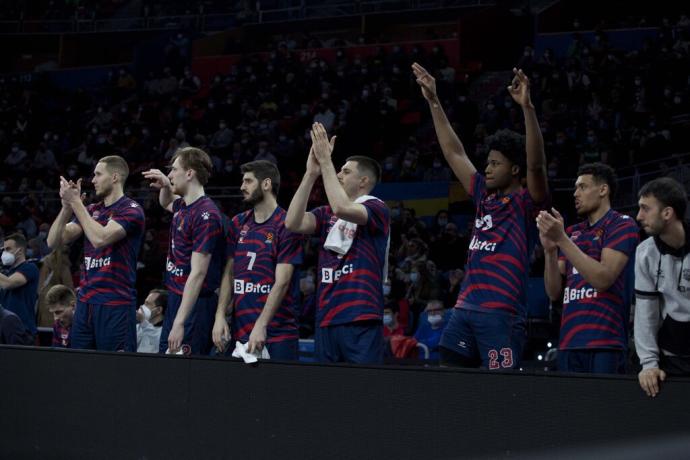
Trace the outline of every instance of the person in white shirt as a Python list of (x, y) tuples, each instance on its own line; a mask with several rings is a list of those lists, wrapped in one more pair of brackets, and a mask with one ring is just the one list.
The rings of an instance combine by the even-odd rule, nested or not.
[(136, 328), (137, 338), (137, 352), (144, 353), (158, 353), (161, 332), (164, 315), (167, 304), (168, 291), (163, 289), (152, 289), (143, 303), (136, 312), (137, 324)]

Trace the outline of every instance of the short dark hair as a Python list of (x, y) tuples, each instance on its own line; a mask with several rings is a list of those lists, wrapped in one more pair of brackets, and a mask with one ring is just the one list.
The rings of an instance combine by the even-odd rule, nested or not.
[(22, 248), (26, 251), (27, 244), (27, 240), (25, 236), (21, 233), (17, 232), (5, 237), (5, 241), (10, 240), (15, 241), (18, 247)]
[(494, 150), (498, 151), (514, 165), (519, 166), (519, 177), (526, 177), (526, 145), (525, 136), (508, 129), (497, 130), (493, 135), (487, 137), (486, 142), (489, 151)]
[(73, 290), (67, 286), (60, 284), (58, 284), (51, 287), (46, 293), (45, 302), (49, 307), (55, 305), (70, 305), (76, 301), (76, 296)]
[(163, 313), (164, 312), (165, 312), (167, 307), (168, 293), (168, 291), (164, 289), (154, 289), (149, 292), (155, 294), (159, 294), (158, 295), (155, 301), (155, 305), (161, 307)]
[(211, 175), (213, 168), (212, 162), (208, 154), (204, 151), (195, 147), (184, 147), (186, 148), (179, 149), (172, 158), (171, 164), (178, 158), (182, 167), (186, 169), (191, 169), (195, 171), (197, 179), (201, 185), (206, 185)]
[(120, 182), (124, 185), (128, 177), (129, 173), (129, 168), (126, 161), (123, 157), (116, 155), (109, 155), (102, 158), (98, 160), (99, 163), (103, 163), (106, 165), (106, 169), (111, 173), (118, 173), (120, 176)]
[(671, 207), (674, 211), (678, 219), (684, 220), (688, 203), (687, 192), (681, 183), (670, 177), (661, 177), (646, 183), (639, 191), (639, 197), (643, 197), (652, 196), (658, 200), (664, 207)]
[(584, 175), (592, 175), (594, 179), (597, 183), (607, 183), (609, 190), (609, 199), (613, 199), (617, 190), (617, 176), (613, 168), (606, 164), (598, 162), (582, 165), (578, 170), (577, 175), (578, 177)]
[(280, 173), (276, 165), (270, 161), (262, 160), (255, 160), (241, 165), (241, 171), (243, 174), (252, 172), (259, 182), (261, 182), (266, 179), (271, 179), (273, 196), (277, 196), (280, 188)]
[(358, 169), (360, 173), (368, 176), (372, 179), (374, 187), (380, 180), (381, 176), (381, 167), (379, 163), (375, 160), (367, 156), (359, 155), (355, 155), (347, 158), (345, 162), (350, 161), (357, 162)]

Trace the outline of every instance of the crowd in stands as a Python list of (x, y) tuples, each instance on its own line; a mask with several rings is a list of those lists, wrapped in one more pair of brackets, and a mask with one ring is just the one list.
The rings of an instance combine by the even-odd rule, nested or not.
[[(297, 43), (282, 42), (264, 59), (254, 54), (203, 83), (189, 65), (189, 39), (182, 33), (171, 42), (178, 51), (171, 65), (138, 80), (126, 66), (112, 73), (102, 91), (60, 92), (39, 78), (28, 84), (16, 77), (0, 76), (0, 187), (0, 226), (6, 236), (16, 230), (27, 236), (26, 258), (40, 263), (38, 325), (53, 325), (48, 301), (51, 285), (78, 286), (79, 248), (71, 247), (51, 252), (45, 243), (48, 227), (60, 205), (57, 189), (59, 174), (70, 180), (90, 177), (97, 159), (108, 154), (122, 155), (130, 165), (132, 197), (145, 207), (147, 228), (140, 259), (138, 292), (147, 293), (161, 282), (169, 222), (140, 173), (148, 168), (164, 168), (179, 148), (191, 145), (210, 152), (215, 172), (209, 186), (239, 186), (241, 164), (261, 158), (278, 164), (282, 175), (281, 201), (285, 207), (298, 183), (310, 144), (309, 127), (316, 121), (340, 138), (336, 154), (343, 158), (351, 152), (363, 152), (381, 161), (384, 182), (449, 181), (453, 176), (442, 157), (425, 106), (409, 68), (412, 62), (422, 62), (437, 79), (439, 92), (449, 117), (476, 165), (483, 165), (486, 137), (503, 127), (524, 132), (520, 110), (505, 89), (489, 96), (474, 93), (472, 82), (482, 75), (461, 78), (439, 45), (426, 52), (422, 46), (382, 48), (373, 57), (347, 56), (345, 48), (337, 48), (334, 62), (298, 59)], [(573, 178), (580, 164), (601, 161), (620, 167), (683, 152), (683, 135), (673, 122), (688, 114), (690, 75), (690, 25), (685, 17), (663, 25), (657, 40), (647, 40), (640, 50), (622, 51), (609, 45), (605, 31), (599, 31), (591, 44), (575, 32), (567, 56), (558, 58), (551, 49), (538, 56), (530, 45), (516, 64), (532, 78), (532, 98), (540, 115), (550, 179)], [(449, 308), (453, 306), (462, 277), (469, 234), (447, 210), (440, 210), (429, 226), (402, 202), (392, 208), (391, 282), (386, 295), (385, 327), (388, 334), (413, 336), (429, 346), (431, 357)], [(302, 295), (302, 336), (313, 333), (315, 241), (308, 242), (300, 288)], [(222, 199), (219, 204), (230, 217), (242, 208), (238, 200)], [(317, 191), (311, 199), (321, 204), (325, 197)]]

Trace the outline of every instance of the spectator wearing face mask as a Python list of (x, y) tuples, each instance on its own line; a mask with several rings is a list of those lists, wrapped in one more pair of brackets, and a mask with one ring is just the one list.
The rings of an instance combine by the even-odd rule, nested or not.
[(439, 360), (439, 346), (442, 333), (444, 328), (447, 323), (448, 315), (448, 310), (444, 309), (443, 301), (434, 299), (429, 301), (426, 306), (424, 311), (420, 316), (419, 325), (415, 333), (414, 338), (419, 342), (427, 346), (429, 350), (429, 360)]
[(138, 309), (136, 314), (137, 324), (136, 328), (137, 340), (137, 352), (142, 353), (158, 353), (159, 349), (162, 326), (165, 311), (167, 304), (168, 292), (163, 289), (152, 289), (143, 303)]
[(25, 327), (32, 336), (36, 336), (35, 307), (37, 296), (39, 272), (35, 264), (26, 261), (26, 255), (27, 241), (23, 235), (17, 233), (9, 236), (5, 239), (1, 260), (3, 267), (7, 270), (7, 274), (0, 274), (0, 303), (8, 310), (20, 317)]
[(395, 303), (389, 303), (384, 307), (383, 316), (383, 320), (384, 330), (383, 334), (384, 338), (396, 335), (404, 335), (405, 332), (403, 327), (398, 321), (398, 312)]

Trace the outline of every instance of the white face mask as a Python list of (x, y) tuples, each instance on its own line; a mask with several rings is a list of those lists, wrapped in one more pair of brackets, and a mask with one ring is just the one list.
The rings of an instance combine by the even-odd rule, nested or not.
[(1, 260), (3, 265), (6, 266), (10, 266), (14, 264), (16, 260), (16, 259), (15, 255), (10, 252), (6, 250), (2, 252)]
[(417, 272), (411, 272), (409, 275), (410, 282), (414, 284), (415, 283), (417, 283), (419, 279), (419, 273)]
[(385, 326), (389, 326), (391, 325), (393, 321), (393, 317), (392, 315), (387, 313), (383, 315), (383, 323)]
[(432, 327), (436, 327), (437, 326), (443, 322), (443, 317), (442, 315), (434, 314), (435, 315), (430, 315), (427, 317), (429, 322)]
[(140, 307), (144, 315), (144, 319), (147, 321), (149, 321), (152, 313), (149, 307), (144, 304), (143, 303)]
[(386, 296), (390, 295), (391, 290), (391, 286), (389, 285), (384, 285), (383, 288), (383, 292), (384, 296)]

